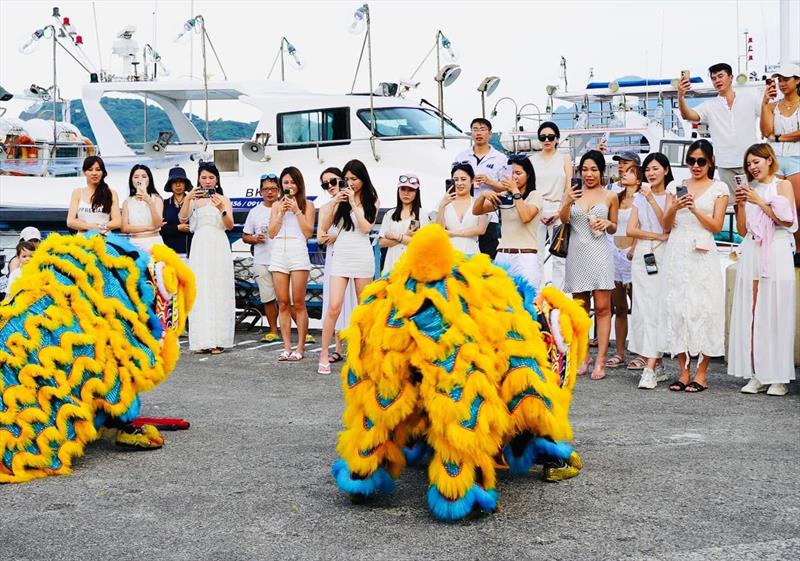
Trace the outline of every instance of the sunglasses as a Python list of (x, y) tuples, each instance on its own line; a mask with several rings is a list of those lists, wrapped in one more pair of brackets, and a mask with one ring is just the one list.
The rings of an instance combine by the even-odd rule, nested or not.
[(267, 173), (269, 174), (265, 174), (261, 175), (260, 180), (261, 181), (268, 180), (266, 179), (272, 180), (277, 182), (278, 178), (277, 174), (271, 173)]
[(398, 179), (399, 184), (400, 183), (407, 183), (413, 185), (419, 186), (420, 182), (418, 178), (414, 176), (400, 175)]
[(554, 134), (543, 134), (538, 136), (539, 141), (543, 142), (547, 141), (548, 142), (552, 142), (556, 140), (557, 136)]
[(528, 159), (527, 155), (521, 154), (513, 154), (508, 156), (508, 162), (507, 162), (509, 165), (515, 163), (520, 163)]
[(700, 167), (705, 167), (708, 163), (708, 159), (701, 157), (702, 158), (687, 157), (686, 160), (687, 165), (691, 167), (696, 165)]
[(326, 191), (338, 185), (341, 180), (337, 178), (331, 178), (326, 182), (322, 182), (321, 184), (321, 188)]

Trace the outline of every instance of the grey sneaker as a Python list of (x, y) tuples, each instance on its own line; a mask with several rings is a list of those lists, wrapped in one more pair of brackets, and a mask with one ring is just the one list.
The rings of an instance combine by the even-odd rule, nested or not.
[(645, 367), (642, 372), (638, 386), (639, 389), (653, 389), (657, 387), (656, 373), (652, 370), (646, 367)]
[(767, 391), (767, 395), (778, 396), (782, 396), (788, 394), (788, 384), (780, 383), (775, 383), (770, 385)]
[(749, 382), (745, 386), (740, 389), (741, 393), (750, 394), (755, 394), (767, 391), (767, 386), (761, 383), (755, 378), (751, 378)]

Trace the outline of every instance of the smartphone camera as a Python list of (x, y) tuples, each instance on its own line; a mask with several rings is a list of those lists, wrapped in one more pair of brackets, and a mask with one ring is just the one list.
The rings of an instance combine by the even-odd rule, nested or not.
[(645, 268), (648, 275), (658, 274), (658, 269), (655, 256), (653, 253), (648, 253), (643, 256), (645, 264)]
[(677, 198), (681, 198), (687, 195), (688, 195), (688, 188), (684, 185), (678, 185), (676, 189), (676, 196)]
[(283, 196), (287, 198), (291, 198), (292, 196), (291, 189), (285, 188), (283, 190)]
[(501, 207), (508, 207), (513, 206), (514, 202), (514, 201), (511, 194), (510, 193), (506, 193), (504, 194), (499, 196), (499, 203)]
[(341, 189), (345, 188), (347, 184), (345, 179), (339, 178), (338, 181), (338, 188)]
[(409, 224), (409, 230), (413, 232), (418, 230), (420, 225), (418, 220), (414, 219), (412, 219)]
[(209, 198), (213, 197), (214, 194), (216, 194), (216, 189), (212, 189), (206, 189), (205, 192), (205, 198)]

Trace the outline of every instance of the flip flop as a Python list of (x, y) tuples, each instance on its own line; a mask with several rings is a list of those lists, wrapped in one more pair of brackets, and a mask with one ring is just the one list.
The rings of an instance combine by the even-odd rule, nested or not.
[(708, 386), (704, 386), (693, 380), (691, 383), (686, 386), (685, 393), (699, 393), (708, 389)]
[(329, 362), (331, 363), (335, 363), (343, 360), (343, 356), (338, 352), (335, 351), (329, 355)]
[(277, 360), (280, 361), (289, 361), (292, 353), (289, 352), (284, 350), (278, 356)]
[(668, 387), (670, 391), (677, 392), (684, 392), (687, 386), (682, 382), (678, 380), (674, 381), (676, 382), (671, 383)]
[(210, 350), (210, 354), (214, 355), (218, 355), (223, 353), (224, 351), (225, 350), (221, 347), (216, 347)]
[(331, 368), (330, 363), (324, 363), (320, 362), (318, 365), (318, 373), (321, 374), (331, 374)]

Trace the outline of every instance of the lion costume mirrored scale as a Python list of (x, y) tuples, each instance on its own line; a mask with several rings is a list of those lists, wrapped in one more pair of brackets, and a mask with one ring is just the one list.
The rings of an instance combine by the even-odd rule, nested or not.
[(380, 492), (390, 492), (406, 464), (429, 460), (428, 504), (435, 517), (447, 521), (459, 520), (475, 512), (491, 512), (497, 509), (496, 470), (506, 468), (517, 475), (527, 473), (536, 463), (544, 466), (544, 480), (555, 481), (576, 476), (583, 463), (568, 442), (573, 438), (568, 415), (577, 369), (587, 354), (589, 319), (582, 307), (556, 289), (547, 286), (539, 294), (521, 278), (511, 278), (503, 269), (492, 265), (485, 254), (468, 258), (453, 249), (443, 228), (431, 224), (417, 233), (390, 275), (367, 286), (345, 334), (349, 352), (341, 373), (345, 408), (337, 449), (340, 457), (331, 470), (339, 488), (357, 502)]
[[(153, 247), (149, 256), (119, 236), (64, 236), (52, 234), (40, 245), (0, 308), (0, 483), (21, 482), (50, 475), (69, 473), (73, 459), (83, 454), (86, 445), (99, 437), (99, 430), (103, 425), (123, 429), (139, 414), (139, 394), (161, 383), (175, 367), (179, 354), (178, 339), (195, 296), (194, 275), (172, 250), (162, 245)], [(138, 430), (120, 430), (117, 443), (158, 448), (164, 441), (154, 427), (145, 425)]]

